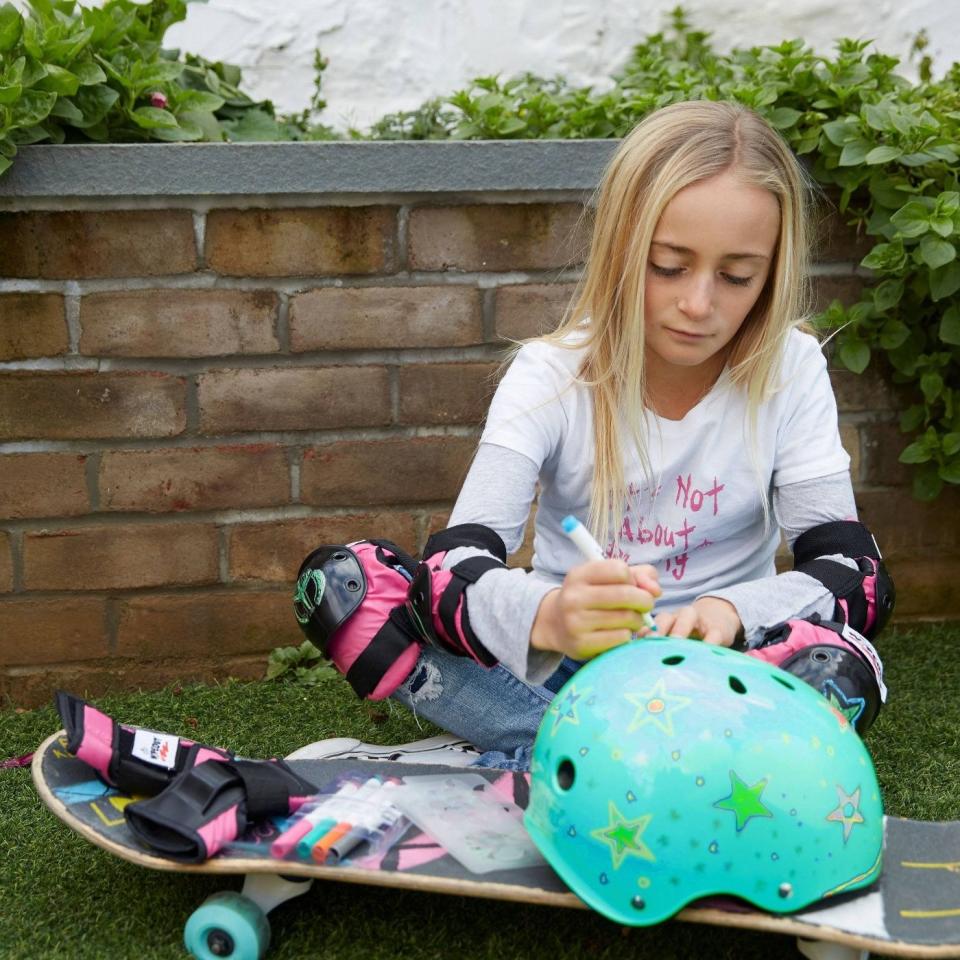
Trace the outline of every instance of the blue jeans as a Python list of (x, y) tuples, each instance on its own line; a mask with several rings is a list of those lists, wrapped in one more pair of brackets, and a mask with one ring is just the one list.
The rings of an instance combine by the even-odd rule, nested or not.
[(486, 669), (467, 657), (458, 657), (432, 647), (425, 647), (410, 675), (390, 697), (408, 707), (415, 714), (472, 743), (484, 752), (474, 765), (515, 770), (529, 770), (531, 749), (541, 720), (555, 694), (582, 664), (567, 657), (542, 686), (528, 684), (500, 665)]

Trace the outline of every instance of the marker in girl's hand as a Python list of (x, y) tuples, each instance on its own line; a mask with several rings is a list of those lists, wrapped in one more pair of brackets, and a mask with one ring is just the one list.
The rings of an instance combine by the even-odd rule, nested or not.
[[(578, 548), (585, 560), (607, 559), (603, 550), (589, 531), (578, 519), (571, 515), (564, 518), (562, 525), (563, 530)], [(658, 628), (649, 612), (642, 612), (642, 618), (645, 626), (652, 632), (658, 632)]]

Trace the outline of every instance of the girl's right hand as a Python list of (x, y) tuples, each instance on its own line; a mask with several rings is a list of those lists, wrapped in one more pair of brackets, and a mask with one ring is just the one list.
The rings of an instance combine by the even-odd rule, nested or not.
[(557, 651), (578, 660), (589, 659), (610, 648), (628, 642), (634, 635), (643, 636), (650, 632), (643, 622), (642, 614), (653, 609), (654, 599), (662, 594), (656, 569), (650, 565), (629, 566), (621, 559), (602, 559), (578, 565), (569, 571), (561, 587), (547, 594), (541, 604), (531, 629), (530, 644), (536, 649)]

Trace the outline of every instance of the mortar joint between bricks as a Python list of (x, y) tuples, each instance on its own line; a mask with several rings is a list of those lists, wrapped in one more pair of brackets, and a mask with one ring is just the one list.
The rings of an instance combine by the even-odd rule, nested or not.
[(205, 249), (206, 210), (195, 210), (192, 212), (193, 228), (196, 250), (196, 262), (198, 271), (207, 269)]
[(200, 433), (199, 372), (185, 376), (185, 424), (183, 433), (184, 437), (195, 436)]
[(291, 351), (290, 340), (290, 304), (291, 294), (283, 290), (277, 290), (278, 302), (278, 307), (275, 322), (275, 333), (280, 353), (289, 355)]
[(221, 584), (227, 584), (231, 581), (229, 573), (230, 569), (230, 538), (228, 528), (224, 523), (217, 526), (218, 540), (219, 570), (219, 579)]
[(107, 595), (104, 606), (104, 633), (107, 641), (108, 653), (112, 656), (117, 655), (119, 628), (121, 598)]
[(497, 341), (496, 330), (496, 304), (497, 288), (488, 288), (480, 290), (481, 300), (482, 337), (485, 343), (491, 343)]
[(84, 454), (85, 458), (84, 467), (85, 481), (90, 509), (90, 513), (98, 513), (101, 508), (101, 500), (99, 486), (99, 474), (102, 457), (102, 452), (98, 450)]
[(68, 337), (68, 354), (75, 355), (79, 354), (80, 341), (82, 332), (80, 318), (81, 292), (79, 284), (75, 281), (67, 281), (64, 285), (64, 306), (65, 320)]
[(12, 592), (16, 594), (24, 592), (23, 577), (23, 530), (9, 530), (11, 558), (12, 574)]
[(301, 482), (302, 464), (305, 448), (298, 445), (287, 448), (286, 452), (288, 460), (290, 483), (290, 498), (292, 506), (301, 504)]
[(396, 225), (396, 244), (394, 262), (395, 273), (407, 270), (409, 261), (408, 256), (409, 234), (409, 221), (411, 209), (411, 205), (401, 205), (398, 210)]

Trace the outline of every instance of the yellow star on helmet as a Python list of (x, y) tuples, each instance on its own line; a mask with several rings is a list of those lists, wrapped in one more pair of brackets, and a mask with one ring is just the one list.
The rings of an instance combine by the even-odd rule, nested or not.
[(611, 800), (608, 809), (609, 824), (605, 827), (601, 827), (590, 832), (591, 836), (607, 845), (610, 851), (614, 868), (618, 870), (628, 853), (653, 862), (656, 858), (640, 838), (653, 817), (651, 813), (632, 820), (625, 819)]
[(691, 698), (667, 694), (665, 680), (661, 677), (650, 691), (637, 694), (625, 694), (625, 699), (639, 709), (627, 728), (627, 732), (631, 733), (648, 723), (652, 723), (668, 736), (674, 736), (673, 714), (690, 704)]

